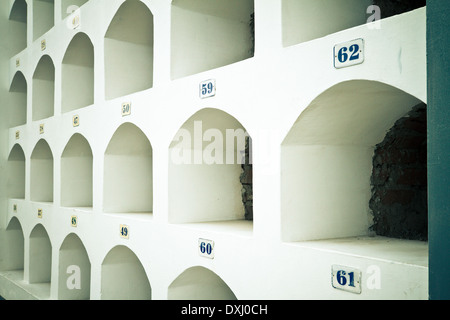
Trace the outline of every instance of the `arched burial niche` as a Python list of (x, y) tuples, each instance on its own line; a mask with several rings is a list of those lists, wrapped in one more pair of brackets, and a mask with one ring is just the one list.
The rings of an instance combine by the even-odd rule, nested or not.
[(107, 100), (151, 88), (153, 84), (153, 14), (145, 4), (137, 0), (127, 0), (121, 6), (114, 17), (105, 35), (105, 95)]
[(62, 96), (61, 107), (63, 113), (88, 106), (94, 103), (94, 50), (92, 42), (86, 34), (80, 32), (75, 35), (68, 47), (62, 62)]
[(371, 217), (369, 206), (371, 195), (371, 185), (372, 161), (374, 154), (375, 145), (381, 142), (388, 131), (398, 119), (404, 116), (421, 101), (407, 93), (391, 86), (376, 81), (352, 80), (335, 85), (318, 96), (302, 113), (289, 132), (282, 145), (281, 152), (281, 215), (282, 235), (283, 241), (295, 241), (323, 239), (368, 235)]
[(44, 34), (51, 29), (54, 25), (54, 0), (33, 0), (33, 40), (35, 40)]
[(64, 19), (75, 11), (87, 2), (90, 0), (61, 0), (61, 15), (62, 19)]
[(15, 75), (12, 82), (9, 90), (11, 99), (11, 108), (8, 108), (9, 127), (10, 128), (26, 124), (27, 120), (27, 83), (25, 78), (22, 72), (18, 71)]
[(285, 47), (323, 37), (327, 35), (366, 23), (369, 16), (367, 12), (368, 7), (373, 4), (373, 0), (335, 0), (331, 1), (325, 0), (282, 0), (282, 32), (283, 44)]
[(7, 173), (8, 181), (7, 185), (8, 193), (8, 198), (13, 199), (25, 199), (25, 174), (26, 170), (25, 165), (26, 162), (25, 157), (23, 150), (19, 144), (16, 144), (12, 149), (9, 156), (8, 161), (8, 168)]
[(107, 255), (103, 261), (101, 268), (101, 300), (151, 300), (151, 287), (145, 270), (135, 253), (128, 248), (120, 245), (112, 249)]
[(24, 50), (27, 46), (27, 18), (28, 6), (26, 0), (16, 0), (12, 6), (9, 18), (10, 46), (11, 54), (14, 55)]
[(31, 158), (30, 189), (31, 201), (42, 202), (53, 202), (53, 156), (50, 148), (47, 142), (42, 138), (36, 145), (32, 153)]
[(61, 157), (61, 205), (65, 207), (92, 207), (93, 203), (93, 156), (91, 148), (87, 140), (82, 135), (77, 133), (72, 136), (65, 148)]
[(48, 234), (43, 225), (39, 224), (35, 226), (30, 235), (29, 254), (29, 283), (33, 284), (38, 283), (51, 283), (51, 272), (52, 250), (52, 246)]
[(193, 267), (186, 270), (171, 283), (168, 290), (168, 299), (171, 300), (237, 300), (236, 296), (226, 283), (216, 274), (210, 270), (203, 267)]
[(175, 79), (234, 63), (252, 57), (254, 49), (254, 35), (253, 31), (254, 5), (254, 0), (172, 0), (171, 37), (171, 78)]
[(44, 55), (40, 60), (36, 68), (33, 76), (32, 117), (33, 121), (35, 121), (51, 117), (54, 115), (55, 78), (55, 68), (52, 60), (48, 55)]
[(71, 232), (65, 239), (60, 248), (59, 255), (59, 279), (58, 298), (61, 300), (90, 300), (90, 289), (91, 267), (90, 261), (86, 250), (80, 238), (75, 234)]
[(109, 143), (104, 156), (104, 197), (103, 202), (104, 212), (117, 213), (152, 213), (153, 207), (153, 170), (152, 155), (153, 153), (151, 143), (143, 132), (133, 124), (129, 123), (124, 123), (117, 129)]
[[(174, 223), (188, 223), (253, 219), (253, 213), (246, 215), (243, 200), (244, 196), (252, 199), (252, 194), (245, 194), (244, 180), (241, 179), (243, 164), (251, 164), (251, 147), (246, 150), (246, 142), (249, 137), (242, 124), (230, 115), (220, 110), (208, 108), (199, 111), (186, 121), (175, 136), (169, 148), (169, 222)], [(246, 183), (251, 184), (252, 179), (251, 174), (246, 178)], [(250, 155), (245, 157), (247, 151)]]
[(3, 245), (5, 249), (4, 264), (5, 262), (4, 269), (8, 271), (16, 271), (23, 272), (24, 268), (24, 236), (23, 231), (19, 220), (14, 216), (9, 223), (6, 229), (5, 244)]

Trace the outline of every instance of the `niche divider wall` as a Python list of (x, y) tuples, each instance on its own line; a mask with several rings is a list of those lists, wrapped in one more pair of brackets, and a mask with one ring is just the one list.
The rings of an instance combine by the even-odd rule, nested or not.
[[(428, 299), (428, 243), (370, 235), (370, 177), (374, 144), (381, 142), (392, 124), (419, 102), (426, 103), (425, 7), (381, 20), (382, 29), (368, 28), (365, 1), (338, 15), (321, 1), (222, 1), (92, 0), (88, 1), (28, 0), (28, 45), (14, 56), (0, 52), (0, 59), (10, 68), (1, 76), (6, 88), (1, 114), (10, 114), (8, 121), (0, 119), (1, 145), (6, 170), (0, 165), (0, 203), (6, 206), (0, 212), (0, 241), (0, 270), (0, 295), (6, 298), (23, 297), (34, 299), (248, 299)], [(361, 38), (366, 42), (364, 63), (341, 69), (334, 68), (334, 45)], [(355, 268), (362, 273), (361, 293), (354, 293), (332, 287), (330, 276), (333, 265)], [(251, 200), (254, 219), (246, 220), (244, 204)], [(9, 18), (14, 2), (0, 6), (1, 15)], [(244, 177), (242, 159), (248, 157), (253, 170)], [(381, 274), (382, 286), (364, 280)], [(300, 19), (305, 11), (309, 19), (306, 27)], [(275, 21), (283, 21), (279, 29), (273, 27)], [(4, 248), (12, 240), (17, 245)], [(321, 27), (324, 18), (331, 23)]]

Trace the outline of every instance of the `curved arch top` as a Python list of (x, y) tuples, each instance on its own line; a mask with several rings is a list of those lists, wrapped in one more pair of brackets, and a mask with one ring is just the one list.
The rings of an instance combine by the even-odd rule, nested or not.
[[(201, 121), (204, 125), (201, 127), (206, 130), (211, 129), (217, 129), (224, 133), (228, 129), (246, 129), (239, 120), (230, 113), (219, 108), (213, 108), (207, 107), (201, 109), (197, 111), (181, 124), (176, 130), (185, 129), (190, 131), (193, 133), (195, 121)], [(173, 136), (171, 144), (169, 148), (173, 146), (175, 142), (174, 139), (177, 135), (176, 132)]]
[(168, 299), (171, 300), (237, 300), (236, 296), (228, 285), (214, 272), (204, 267), (196, 266), (186, 270), (181, 274), (170, 284), (168, 292)]
[(420, 103), (419, 99), (397, 88), (381, 82), (368, 80), (352, 80), (339, 83), (326, 90), (316, 97), (297, 119), (284, 140), (283, 145), (294, 145), (298, 144), (311, 145), (374, 145), (381, 140), (386, 132), (399, 117), (405, 114), (414, 106)]
[[(125, 122), (120, 125), (115, 131), (108, 143), (108, 145), (105, 151), (105, 154), (149, 154), (152, 147), (151, 141), (144, 132), (144, 131), (135, 124), (130, 122)], [(143, 149), (140, 147), (146, 145), (150, 148)]]
[(109, 251), (103, 260), (102, 265), (102, 274), (101, 278), (102, 296), (102, 300), (130, 299), (133, 300), (147, 300), (151, 299), (151, 286), (144, 267), (135, 253), (129, 248), (123, 245), (118, 245)]

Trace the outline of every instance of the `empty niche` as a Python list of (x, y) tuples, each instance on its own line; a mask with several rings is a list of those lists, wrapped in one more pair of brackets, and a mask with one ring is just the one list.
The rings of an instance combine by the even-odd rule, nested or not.
[(19, 221), (16, 217), (13, 217), (9, 223), (6, 229), (5, 244), (4, 243), (5, 253), (4, 260), (5, 266), (5, 270), (10, 271), (19, 271), (23, 272), (24, 268), (24, 237), (23, 230)]
[(8, 197), (11, 199), (25, 199), (25, 174), (26, 170), (25, 165), (25, 155), (20, 145), (16, 144), (12, 149), (9, 155), (7, 169), (8, 167), (7, 175), (8, 179), (7, 181)]
[(8, 108), (8, 112), (9, 126), (10, 128), (26, 124), (27, 120), (27, 82), (22, 72), (18, 71), (15, 75), (12, 82), (9, 90), (11, 99), (11, 108)]
[(140, 1), (134, 0), (127, 0), (121, 6), (114, 17), (105, 35), (105, 96), (107, 100), (144, 90), (151, 88), (153, 85), (153, 14), (145, 4)]
[(52, 59), (48, 55), (44, 55), (40, 60), (33, 75), (32, 110), (32, 117), (33, 121), (41, 120), (47, 118), (52, 117), (54, 114), (55, 81), (55, 68)]
[(244, 183), (251, 183), (251, 174), (244, 179), (243, 165), (252, 157), (246, 157), (246, 142), (249, 136), (242, 125), (232, 116), (220, 110), (207, 108), (199, 111), (185, 122), (174, 138), (169, 148), (169, 219), (171, 223), (188, 223), (253, 219), (253, 213), (246, 215), (243, 198), (250, 198), (250, 194), (246, 193)]
[(152, 147), (150, 142), (144, 133), (132, 123), (125, 123), (118, 128), (111, 139), (104, 155), (104, 201), (103, 206), (105, 212), (114, 213), (152, 213), (153, 207), (153, 176)]
[(60, 248), (59, 255), (59, 279), (58, 300), (90, 300), (90, 292), (91, 264), (86, 249), (81, 240), (75, 233), (70, 233), (65, 239)]
[(62, 19), (64, 19), (78, 9), (87, 2), (89, 1), (87, 0), (62, 0), (61, 3), (61, 15)]
[(82, 135), (77, 133), (72, 136), (65, 148), (61, 157), (61, 205), (65, 207), (92, 207), (93, 203), (93, 156), (91, 148), (87, 140)]
[(44, 34), (51, 29), (54, 25), (54, 0), (33, 0), (33, 40), (35, 40)]
[(92, 42), (85, 33), (77, 33), (69, 44), (62, 62), (62, 96), (61, 107), (63, 113), (88, 106), (94, 103), (94, 50)]
[(10, 14), (9, 19), (10, 29), (9, 27), (10, 37), (10, 48), (12, 55), (19, 53), (27, 47), (27, 16), (28, 6), (25, 0), (16, 0), (13, 5)]
[(101, 300), (151, 300), (151, 286), (144, 268), (135, 253), (125, 246), (115, 246), (107, 255), (103, 261), (101, 267)]
[(343, 30), (360, 25), (365, 24), (369, 16), (366, 12), (369, 6), (372, 5), (373, 0), (336, 0), (332, 1), (324, 0), (282, 0), (282, 32), (283, 46), (289, 46), (319, 38)]
[(53, 156), (50, 148), (48, 144), (45, 140), (41, 139), (36, 145), (31, 156), (31, 167), (30, 186), (31, 201), (42, 202), (53, 202)]
[[(43, 283), (50, 284), (51, 280), (51, 270), (52, 250), (52, 246), (48, 234), (43, 225), (39, 224), (35, 226), (30, 235), (29, 252), (29, 283), (32, 284)], [(50, 286), (48, 286), (48, 290), (50, 290)]]
[(320, 94), (302, 113), (293, 126), (283, 142), (281, 150), (281, 213), (282, 237), (284, 241), (298, 241), (350, 237), (368, 235), (372, 220), (370, 211), (372, 162), (375, 146), (382, 141), (386, 133), (398, 119), (406, 115), (420, 100), (394, 87), (376, 81), (354, 80), (337, 84)]
[(237, 300), (236, 296), (226, 283), (216, 274), (210, 270), (203, 267), (193, 267), (186, 270), (171, 283), (168, 290), (168, 299), (171, 300)]
[(254, 30), (253, 26), (254, 12), (254, 0), (173, 0), (172, 4), (171, 35), (171, 78), (175, 79), (227, 65), (252, 57), (254, 53)]

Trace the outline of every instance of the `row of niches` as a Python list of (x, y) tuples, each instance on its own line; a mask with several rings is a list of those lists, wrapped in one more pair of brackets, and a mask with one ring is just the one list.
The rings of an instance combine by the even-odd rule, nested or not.
[[(11, 8), (9, 16), (11, 35), (10, 48), (13, 55), (18, 53), (27, 48), (27, 31), (28, 19), (32, 19), (33, 23), (32, 28), (32, 41), (36, 40), (55, 26), (55, 0), (15, 0)], [(79, 8), (89, 0), (60, 0), (61, 4), (61, 18), (64, 19), (74, 10)], [(28, 3), (32, 3), (32, 15), (29, 15), (28, 10)]]
[[(104, 95), (106, 100), (153, 88), (153, 62), (154, 53), (153, 14), (143, 2), (130, 0), (123, 3), (114, 17), (104, 37), (105, 54), (102, 61), (95, 62), (94, 46), (89, 35), (83, 32), (76, 33), (65, 51), (61, 67), (55, 65), (50, 55), (44, 54), (37, 63), (32, 76), (32, 82), (30, 86), (23, 72), (17, 71), (12, 80), (10, 87), (13, 108), (10, 112), (10, 128), (27, 123), (27, 112), (32, 111), (32, 122), (55, 116), (55, 101), (56, 91), (60, 92), (61, 113), (65, 113), (94, 104), (95, 65), (104, 64)], [(191, 21), (191, 14), (197, 14), (177, 7), (173, 9), (173, 15), (180, 14), (183, 18), (178, 19), (176, 37), (173, 48), (172, 76), (175, 78), (211, 69), (253, 57), (253, 39), (250, 24), (253, 1), (242, 1), (230, 14), (230, 18), (217, 17), (198, 20), (202, 27), (193, 24), (195, 28), (213, 31), (204, 25), (210, 20), (224, 20), (224, 26), (215, 30), (218, 35), (205, 37), (219, 39), (214, 43), (192, 43), (191, 39), (182, 39), (181, 32), (187, 36), (200, 32), (195, 30), (187, 31), (187, 26)], [(61, 73), (61, 88), (55, 88), (55, 72)], [(204, 59), (197, 59), (203, 55), (202, 50), (207, 50), (210, 54)], [(224, 50), (223, 41), (234, 44)], [(27, 96), (31, 86), (32, 98), (28, 103)], [(243, 18), (248, 14), (248, 21)], [(209, 17), (210, 13), (204, 13)], [(178, 50), (182, 46), (184, 50)]]
[[(25, 242), (25, 237), (19, 218), (13, 217), (10, 221), (5, 233), (5, 258), (7, 262), (6, 269), (10, 275), (14, 274), (18, 281), (24, 281), (33, 286), (39, 286), (39, 299), (47, 299), (56, 295), (58, 300), (89, 300), (91, 296), (91, 270), (92, 266), (85, 245), (78, 235), (71, 233), (64, 240), (59, 248), (55, 248), (51, 241), (46, 229), (42, 224), (37, 224), (30, 233), (29, 240)], [(101, 285), (101, 300), (152, 300), (152, 288), (147, 272), (148, 266), (143, 265), (138, 256), (129, 248), (121, 244), (111, 249), (106, 255), (101, 264), (101, 279), (96, 279)], [(169, 286), (167, 299), (171, 300), (212, 299), (236, 300), (236, 296), (228, 285), (215, 272), (203, 267), (193, 267), (185, 270), (173, 280)], [(58, 281), (57, 294), (50, 293), (52, 280)], [(52, 269), (53, 265), (57, 265), (57, 279), (52, 279)], [(60, 250), (57, 256), (51, 254), (54, 249)], [(58, 258), (57, 264), (52, 264), (52, 257)]]
[[(254, 38), (254, 0), (175, 0), (170, 3), (172, 10), (172, 40), (174, 44), (173, 53), (177, 54), (182, 48), (183, 56), (196, 57), (203, 57), (206, 42), (210, 50), (208, 59), (217, 54), (223, 55), (224, 48), (231, 49), (224, 42), (232, 41), (234, 47), (245, 43), (244, 48), (230, 50), (230, 60), (234, 52), (235, 59), (253, 50), (254, 43), (249, 42), (250, 38)], [(281, 0), (282, 32), (283, 45), (288, 46), (322, 37), (332, 33), (373, 21), (372, 17), (383, 18), (425, 6), (425, 0), (405, 1), (373, 0), (336, 0), (331, 2), (310, 0)], [(9, 19), (13, 33), (11, 46), (12, 54), (15, 55), (27, 47), (27, 26), (29, 19), (33, 18), (32, 39), (36, 40), (55, 26), (55, 2), (60, 1), (61, 12), (60, 16), (63, 20), (75, 11), (82, 8), (90, 0), (15, 0), (11, 8)], [(128, 0), (123, 3), (115, 17), (128, 18), (133, 19), (124, 19), (120, 39), (142, 45), (152, 40), (152, 35), (143, 42), (142, 36), (135, 32), (127, 34), (132, 24), (134, 31), (143, 28), (153, 31), (153, 14), (145, 3), (135, 0)], [(32, 15), (28, 15), (28, 5), (31, 1), (33, 5)], [(194, 33), (195, 37), (189, 36)], [(204, 37), (195, 36), (200, 34)], [(375, 4), (378, 9), (373, 8)]]
[[(237, 1), (176, 1), (172, 1), (172, 50), (171, 77), (174, 79), (227, 65), (253, 57), (254, 47), (254, 29), (253, 0)], [(103, 44), (106, 53), (103, 58), (105, 66), (104, 74), (105, 82), (104, 96), (107, 100), (148, 89), (153, 87), (154, 41), (154, 15), (145, 3), (135, 0), (127, 0), (118, 9), (111, 21), (105, 34)], [(63, 112), (93, 104), (94, 47), (100, 45), (91, 43), (92, 35), (78, 35), (70, 43), (62, 63), (63, 82), (62, 87), (62, 108)], [(52, 114), (52, 97), (51, 90), (54, 85), (55, 65), (46, 57), (44, 61), (40, 61), (33, 76), (33, 82), (41, 82), (45, 92), (41, 93), (48, 98), (37, 98), (32, 101), (38, 104), (34, 108), (38, 109), (45, 103), (48, 110), (38, 111), (33, 115), (33, 119), (37, 120)], [(26, 26), (27, 6), (24, 0), (17, 0), (12, 8), (10, 19), (16, 34), (11, 35), (12, 48), (20, 48), (12, 51), (13, 56), (22, 51), (26, 42)], [(51, 7), (49, 11), (53, 10), (53, 1), (34, 0), (34, 3)], [(81, 6), (85, 1), (80, 1), (76, 4), (66, 1), (63, 6), (71, 5), (80, 6), (81, 13), (86, 6)], [(41, 19), (35, 19), (36, 24), (46, 20), (45, 14)], [(35, 12), (41, 6), (34, 5)], [(35, 93), (41, 91), (38, 84)], [(21, 28), (14, 26), (21, 23)]]
[[(216, 0), (174, 0), (171, 4), (171, 79), (176, 79), (227, 65), (253, 57), (255, 49), (255, 18), (253, 0), (232, 1)], [(148, 89), (153, 88), (153, 70), (155, 45), (153, 13), (145, 3), (135, 0), (127, 0), (119, 7), (104, 36), (104, 46), (105, 54), (100, 64), (105, 64), (104, 76), (105, 84), (104, 95), (107, 100)], [(333, 7), (323, 1), (309, 1), (282, 0), (283, 42), (285, 46), (304, 42), (365, 23), (367, 19), (367, 8), (372, 4), (372, 0), (333, 1)], [(101, 44), (92, 44), (90, 35), (83, 33), (77, 33), (69, 44), (62, 63), (61, 112), (66, 112), (94, 104), (94, 48)], [(33, 122), (54, 115), (55, 66), (50, 56), (43, 56), (36, 67), (33, 76)], [(17, 54), (27, 46), (27, 4), (25, 0), (15, 0), (10, 13), (12, 55)], [(54, 25), (54, 0), (33, 0), (33, 15), (40, 18), (34, 20), (34, 40), (40, 37)], [(18, 96), (17, 109), (24, 110), (17, 112), (17, 119), (12, 120), (13, 126), (24, 124), (26, 94), (27, 88), (25, 77), (17, 73), (11, 84), (11, 92)], [(72, 8), (86, 8), (88, 0), (61, 0), (62, 17), (66, 17)], [(421, 2), (396, 10), (401, 13), (421, 5)], [(321, 22), (315, 28), (312, 19)]]
[[(426, 117), (426, 105), (415, 97), (397, 88), (375, 81), (353, 80), (339, 83), (320, 94), (301, 114), (291, 127), (281, 146), (280, 166), (281, 233), (284, 241), (297, 241), (348, 237), (370, 234), (370, 228), (380, 235), (420, 240), (427, 240)], [(251, 143), (261, 144), (260, 138), (249, 137), (245, 128), (236, 118), (218, 109), (207, 108), (199, 111), (188, 119), (179, 130), (165, 152), (169, 152), (168, 183), (169, 222), (188, 223), (253, 219), (258, 219), (258, 213), (253, 211), (253, 158)], [(152, 212), (151, 195), (153, 190), (152, 177), (152, 158), (153, 150), (148, 138), (134, 124), (125, 123), (115, 132), (106, 151), (93, 152), (104, 161), (103, 207), (106, 212)], [(61, 206), (92, 206), (92, 195), (83, 196), (89, 201), (72, 202), (65, 198), (92, 190), (92, 152), (86, 139), (78, 135), (73, 137), (61, 154)], [(53, 194), (53, 155), (45, 140), (41, 140), (31, 155), (30, 187), (32, 201), (51, 201), (53, 198), (36, 198), (33, 193), (44, 191), (43, 184), (39, 185), (40, 191), (33, 191), (35, 173), (48, 175), (48, 195)], [(10, 156), (10, 163), (21, 168), (20, 172), (13, 169), (7, 171), (24, 181), (25, 157), (17, 144)], [(23, 181), (17, 194), (23, 198), (25, 187)], [(43, 167), (34, 172), (34, 167), (38, 164)], [(86, 172), (83, 177), (75, 171)]]
[[(153, 191), (154, 185), (153, 172), (158, 169), (153, 167), (153, 149), (149, 139), (143, 131), (134, 124), (127, 122), (117, 128), (110, 140), (106, 150), (97, 152), (83, 135), (75, 132), (61, 151), (55, 151), (45, 139), (39, 139), (29, 156), (25, 154), (20, 144), (16, 143), (11, 150), (8, 161), (8, 190), (10, 199), (24, 199), (36, 202), (54, 203), (55, 185), (59, 184), (60, 206), (90, 210), (94, 208), (94, 177), (103, 177), (103, 199), (102, 211), (108, 213), (126, 213), (153, 214)], [(242, 125), (233, 117), (219, 110), (213, 109), (203, 109), (189, 119), (179, 130), (168, 149), (169, 157), (169, 198), (170, 222), (177, 223), (240, 220), (253, 220), (252, 166), (250, 156), (251, 140)], [(94, 160), (103, 157), (102, 172), (94, 172)], [(200, 147), (195, 137), (198, 130), (204, 131), (204, 140), (200, 140)], [(230, 143), (219, 146), (217, 138), (225, 137)], [(54, 174), (55, 162), (59, 160), (60, 174)], [(55, 158), (54, 154), (61, 154)]]

